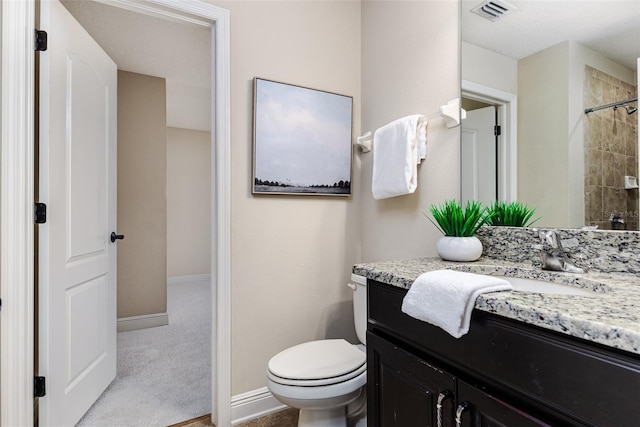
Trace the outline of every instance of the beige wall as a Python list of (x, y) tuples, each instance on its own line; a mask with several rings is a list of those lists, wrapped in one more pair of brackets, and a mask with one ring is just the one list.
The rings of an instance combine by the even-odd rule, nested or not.
[[(438, 231), (422, 216), (430, 204), (459, 196), (459, 129), (446, 129), (435, 119), (429, 133), (429, 158), (420, 168), (420, 181), (416, 195), (375, 203), (371, 197), (371, 155), (356, 153), (354, 159), (353, 198), (262, 196), (251, 196), (252, 122), (252, 80), (255, 76), (354, 96), (354, 134), (372, 130), (408, 113), (435, 113), (440, 105), (459, 95), (458, 50), (458, 1), (432, 2), (284, 1), (213, 2), (231, 12), (232, 141), (232, 393), (237, 394), (265, 386), (265, 368), (270, 357), (288, 346), (315, 339), (343, 337), (355, 342), (351, 304), (351, 292), (346, 286), (352, 265), (363, 260), (384, 259), (434, 255)], [(360, 125), (360, 112), (367, 119), (364, 126)], [(367, 96), (361, 105), (361, 92)]]
[(466, 42), (461, 43), (462, 54), (461, 67), (462, 79), (513, 94), (517, 94), (517, 84), (518, 78), (517, 61), (489, 50)]
[(211, 240), (211, 210), (210, 206), (211, 194), (211, 137), (209, 132), (169, 127), (167, 131), (167, 276), (172, 277), (205, 274), (210, 274)]
[(164, 79), (128, 72), (118, 71), (118, 232), (126, 237), (118, 245), (118, 318), (166, 312), (166, 226), (166, 96)]
[[(362, 56), (362, 131), (371, 131), (391, 121), (409, 114), (431, 114), (437, 112), (440, 105), (459, 96), (459, 84), (458, 1), (363, 1), (362, 34), (363, 51)], [(371, 189), (372, 157), (370, 153), (357, 155), (362, 162), (362, 185), (357, 189), (362, 205), (362, 261), (397, 259), (436, 255), (435, 244), (440, 234), (424, 216), (430, 205), (452, 198), (460, 198), (459, 127), (448, 129), (442, 125), (441, 119), (434, 119), (428, 129), (428, 158), (418, 167), (419, 179), (415, 194), (377, 201), (372, 198)]]
[(518, 66), (518, 199), (522, 202), (535, 207), (542, 217), (535, 225), (563, 227), (569, 226), (568, 209), (568, 153), (567, 146), (568, 124), (568, 87), (569, 43), (562, 43), (520, 60)]
[(232, 135), (231, 148), (232, 272), (232, 393), (237, 394), (266, 386), (265, 370), (269, 358), (289, 346), (310, 340), (341, 336), (355, 341), (351, 304), (351, 290), (345, 286), (349, 279), (352, 265), (359, 261), (360, 219), (357, 195), (363, 190), (358, 183), (359, 170), (354, 170), (354, 197), (256, 196), (251, 195), (252, 139), (252, 78), (259, 77), (354, 96), (354, 133), (360, 132), (360, 27), (360, 1), (267, 1), (219, 2), (214, 3), (229, 10), (231, 15), (231, 117)]

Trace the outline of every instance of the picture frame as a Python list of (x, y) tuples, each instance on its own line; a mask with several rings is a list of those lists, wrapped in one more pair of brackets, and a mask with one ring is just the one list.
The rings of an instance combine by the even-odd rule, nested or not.
[(351, 196), (352, 169), (353, 97), (260, 78), (255, 77), (254, 81), (252, 194), (344, 196)]

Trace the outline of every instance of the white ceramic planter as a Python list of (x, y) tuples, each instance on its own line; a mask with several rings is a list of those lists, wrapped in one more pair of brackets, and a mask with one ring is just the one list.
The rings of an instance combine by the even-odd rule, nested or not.
[(478, 238), (474, 236), (468, 237), (460, 237), (444, 236), (437, 240), (437, 252), (442, 259), (450, 261), (458, 261), (462, 262), (467, 261), (475, 261), (481, 257), (483, 248), (482, 244)]

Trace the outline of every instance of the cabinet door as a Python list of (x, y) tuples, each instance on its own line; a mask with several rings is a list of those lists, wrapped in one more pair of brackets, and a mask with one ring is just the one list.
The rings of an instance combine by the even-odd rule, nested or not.
[(536, 416), (497, 398), (484, 391), (470, 385), (458, 379), (458, 405), (456, 409), (456, 427), (531, 427), (550, 426), (554, 425)]
[(368, 378), (368, 427), (448, 427), (453, 425), (453, 413), (455, 406), (455, 378), (447, 373), (372, 333), (367, 332)]

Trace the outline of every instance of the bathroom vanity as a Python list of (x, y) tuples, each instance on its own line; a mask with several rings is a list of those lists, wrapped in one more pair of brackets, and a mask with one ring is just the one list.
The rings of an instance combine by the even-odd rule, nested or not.
[[(546, 272), (521, 263), (485, 258), (473, 263), (453, 263), (431, 258), (355, 265), (353, 272), (368, 278), (368, 325), (367, 342), (368, 370), (368, 425), (373, 427), (452, 426), (640, 426), (640, 317), (640, 279), (636, 274), (595, 272), (582, 275)], [(413, 318), (401, 312), (402, 299), (417, 276), (424, 272), (444, 268), (487, 274), (533, 278), (559, 282), (591, 290), (593, 295), (583, 296), (514, 291), (482, 294), (476, 302), (469, 333), (457, 340), (439, 328)]]

